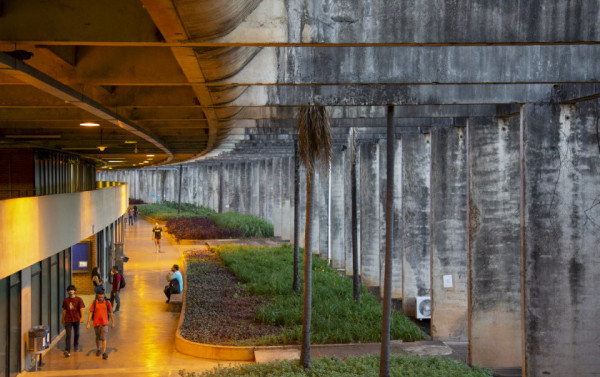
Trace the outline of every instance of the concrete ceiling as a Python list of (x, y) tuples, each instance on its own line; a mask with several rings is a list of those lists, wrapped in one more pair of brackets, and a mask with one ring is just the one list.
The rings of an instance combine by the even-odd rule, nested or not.
[[(469, 0), (459, 2), (432, 0), (400, 1), (378, 0), (117, 0), (0, 0), (0, 147), (32, 146), (63, 150), (106, 161), (101, 167), (124, 168), (216, 158), (248, 158), (291, 153), (297, 107), (308, 104), (327, 104), (339, 141), (353, 127), (376, 136), (385, 125), (385, 105), (395, 105), (395, 125), (400, 128), (463, 125), (466, 117), (500, 115), (519, 112), (519, 104), (598, 96), (600, 75), (600, 8), (595, 0), (522, 2)], [(100, 123), (100, 127), (86, 128), (78, 124), (88, 121)], [(97, 146), (108, 146), (102, 153)]]

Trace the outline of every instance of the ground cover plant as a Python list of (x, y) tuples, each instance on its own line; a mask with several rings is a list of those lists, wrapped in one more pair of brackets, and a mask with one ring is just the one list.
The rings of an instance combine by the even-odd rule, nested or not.
[(222, 265), (217, 254), (204, 250), (186, 251), (186, 263), (187, 285), (185, 319), (181, 328), (181, 335), (186, 339), (194, 342), (227, 345), (235, 345), (241, 341), (278, 333), (282, 330), (275, 326), (260, 324), (254, 321), (257, 308), (267, 303), (267, 298), (248, 294), (232, 271)]
[(219, 227), (211, 220), (207, 218), (200, 218), (194, 217), (192, 218), (172, 218), (167, 221), (166, 226), (170, 234), (171, 234), (178, 239), (224, 239), (241, 238), (244, 233), (240, 228)]
[[(286, 361), (279, 361), (272, 363), (246, 364), (235, 367), (220, 366), (210, 371), (206, 371), (201, 373), (189, 372), (182, 370), (178, 373), (183, 377), (217, 377), (240, 376), (252, 377), (273, 376), (298, 377), (318, 377), (322, 376), (335, 377), (346, 377), (350, 376), (365, 377), (379, 377), (379, 356), (362, 356), (343, 359), (327, 358), (312, 360), (310, 369), (305, 369), (299, 365), (298, 360)], [(418, 357), (392, 356), (390, 358), (390, 375), (396, 377), (492, 377), (494, 373), (490, 369), (471, 368), (464, 364), (450, 359), (438, 357)]]
[[(275, 248), (237, 245), (223, 245), (214, 249), (225, 263), (244, 284), (250, 293), (271, 298), (269, 304), (260, 307), (255, 318), (259, 323), (284, 327), (282, 334), (265, 336), (258, 340), (258, 345), (289, 344), (300, 344), (302, 323), (302, 295), (292, 291), (293, 267), (293, 247), (288, 244)], [(313, 302), (311, 334), (311, 343), (337, 343), (376, 342), (381, 339), (382, 308), (380, 303), (362, 286), (362, 302), (356, 303), (353, 299), (352, 281), (327, 265), (327, 261), (314, 257), (313, 262)], [(399, 312), (392, 312), (391, 339), (410, 341), (425, 339), (425, 335), (413, 322)]]
[(204, 206), (199, 207), (192, 204), (182, 203), (179, 216), (177, 212), (179, 203), (173, 202), (164, 202), (160, 204), (148, 204), (139, 207), (139, 213), (158, 220), (167, 221), (167, 230), (178, 239), (197, 239), (242, 238), (264, 238), (273, 236), (273, 225), (258, 216), (242, 214), (235, 212), (218, 213)]

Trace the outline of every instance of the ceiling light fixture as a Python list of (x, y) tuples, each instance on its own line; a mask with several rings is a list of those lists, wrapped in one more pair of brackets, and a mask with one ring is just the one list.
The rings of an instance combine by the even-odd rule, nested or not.
[(156, 155), (152, 154), (148, 154), (145, 156), (149, 157), (153, 157)]
[(102, 152), (108, 147), (106, 146), (97, 146), (97, 147), (100, 151), (101, 152)]
[(138, 142), (136, 141), (131, 140), (127, 140), (123, 142), (126, 144), (135, 144)]
[(3, 136), (6, 138), (15, 139), (60, 139), (62, 135), (35, 135), (31, 134), (33, 135), (7, 135)]
[(91, 122), (83, 122), (85, 123), (80, 123), (80, 126), (87, 127), (99, 127), (100, 125), (99, 123)]

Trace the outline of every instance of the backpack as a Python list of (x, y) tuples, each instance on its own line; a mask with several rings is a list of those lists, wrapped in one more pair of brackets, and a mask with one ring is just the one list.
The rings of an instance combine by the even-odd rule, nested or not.
[[(92, 320), (94, 319), (94, 315), (96, 310), (96, 302), (99, 301), (95, 299), (93, 304), (92, 305), (94, 306), (94, 310), (92, 312)], [(110, 317), (109, 314), (108, 304), (106, 299), (104, 300), (107, 312), (107, 317)]]
[(123, 289), (126, 285), (125, 278), (124, 280), (124, 275), (120, 274), (119, 274), (121, 278), (120, 282), (119, 289)]

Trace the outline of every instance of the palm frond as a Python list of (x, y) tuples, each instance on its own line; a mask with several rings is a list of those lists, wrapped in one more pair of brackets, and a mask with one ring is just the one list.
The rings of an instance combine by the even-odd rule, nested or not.
[(307, 171), (307, 176), (312, 176), (313, 171), (319, 162), (323, 170), (329, 169), (332, 158), (332, 140), (328, 114), (325, 107), (321, 105), (302, 106), (299, 110), (297, 128), (299, 144), (299, 156)]

